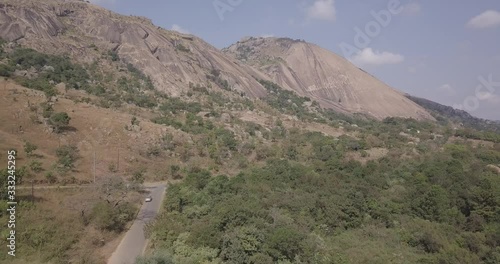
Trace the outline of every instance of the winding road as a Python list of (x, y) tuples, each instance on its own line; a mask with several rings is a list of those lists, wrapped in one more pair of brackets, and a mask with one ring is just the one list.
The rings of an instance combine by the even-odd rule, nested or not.
[(107, 264), (133, 264), (138, 256), (142, 255), (147, 245), (147, 240), (144, 232), (144, 228), (147, 223), (156, 217), (161, 205), (167, 185), (165, 184), (158, 184), (145, 187), (145, 189), (151, 191), (149, 196), (153, 198), (151, 202), (144, 202), (135, 221), (109, 259)]

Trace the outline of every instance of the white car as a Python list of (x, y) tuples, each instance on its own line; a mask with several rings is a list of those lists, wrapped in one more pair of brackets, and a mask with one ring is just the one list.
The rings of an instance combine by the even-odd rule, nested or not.
[(147, 197), (145, 200), (145, 202), (151, 202), (152, 201), (152, 197)]

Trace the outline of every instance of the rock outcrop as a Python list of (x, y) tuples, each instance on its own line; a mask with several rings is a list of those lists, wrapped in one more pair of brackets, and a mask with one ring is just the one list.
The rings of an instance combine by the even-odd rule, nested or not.
[(431, 115), (420, 106), (406, 98), (404, 94), (390, 87), (369, 74), (358, 68), (345, 59), (331, 52), (316, 45), (299, 40), (293, 40), (285, 38), (255, 38), (251, 37), (242, 40), (223, 50), (227, 54), (265, 73), (275, 82), (286, 89), (294, 91), (303, 96), (307, 96), (317, 101), (324, 107), (330, 108), (347, 113), (359, 113), (381, 119), (388, 117), (403, 117), (419, 119), (434, 119)]
[(217, 49), (197, 37), (163, 29), (152, 24), (150, 20), (140, 17), (120, 15), (86, 2), (80, 1), (48, 0), (41, 1), (25, 0), (6, 0), (0, 6), (0, 37), (43, 52), (58, 54), (68, 54), (77, 60), (88, 63), (99, 60), (103, 53), (116, 52), (122, 60), (130, 63), (150, 77), (158, 89), (171, 95), (176, 96), (187, 90), (190, 82), (197, 84), (207, 83), (207, 74), (214, 69), (220, 71), (221, 78), (228, 81), (230, 86), (235, 90), (253, 98), (265, 96), (266, 91), (249, 72), (259, 75), (244, 65), (238, 65), (237, 61), (225, 56)]

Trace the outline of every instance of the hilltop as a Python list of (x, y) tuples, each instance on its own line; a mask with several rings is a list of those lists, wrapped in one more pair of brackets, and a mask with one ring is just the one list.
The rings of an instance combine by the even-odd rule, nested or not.
[(423, 108), (406, 98), (404, 94), (392, 88), (355, 66), (345, 59), (329, 51), (318, 46), (304, 41), (285, 38), (260, 38), (248, 37), (224, 49), (224, 53), (267, 74), (270, 79), (285, 89), (293, 91), (302, 96), (306, 96), (320, 103), (321, 106), (346, 113), (357, 113), (381, 120), (387, 117), (397, 117), (414, 118), (418, 120), (433, 119)]

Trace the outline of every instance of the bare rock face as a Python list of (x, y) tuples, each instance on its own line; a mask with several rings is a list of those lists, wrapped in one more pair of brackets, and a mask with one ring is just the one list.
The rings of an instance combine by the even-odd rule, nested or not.
[(312, 44), (302, 41), (283, 38), (246, 38), (223, 50), (223, 52), (267, 74), (271, 79), (282, 87), (319, 102), (321, 106), (347, 113), (360, 113), (380, 119), (388, 117), (402, 117), (433, 120), (432, 116), (424, 109), (408, 99), (400, 92), (392, 88), (365, 72), (361, 70), (343, 58), (329, 51)]
[[(55, 14), (44, 14), (37, 11), (43, 11), (34, 3), (18, 3), (23, 5), (23, 9), (15, 9), (13, 5), (7, 2), (8, 3), (0, 3), (0, 35), (5, 39), (9, 41), (15, 41), (25, 37), (33, 36), (39, 34), (43, 37), (48, 38), (56, 36), (64, 31), (65, 29), (64, 25), (58, 20)], [(38, 23), (33, 23), (35, 21)]]
[(70, 55), (73, 59), (83, 63), (100, 62), (101, 58), (110, 52), (118, 54), (121, 60), (131, 64), (148, 76), (159, 91), (175, 96), (183, 95), (189, 88), (189, 84), (207, 84), (207, 76), (212, 70), (216, 70), (232, 89), (251, 98), (265, 97), (268, 92), (255, 78), (272, 80), (286, 89), (294, 91), (303, 96), (307, 96), (318, 102), (323, 106), (347, 113), (361, 113), (380, 119), (391, 116), (408, 117), (419, 119), (433, 119), (425, 110), (408, 99), (401, 93), (391, 88), (370, 75), (362, 71), (344, 59), (315, 45), (289, 39), (263, 38), (248, 38), (224, 50), (225, 54), (197, 37), (163, 29), (152, 24), (150, 20), (140, 17), (119, 15), (84, 1), (72, 0), (3, 0), (0, 4), (0, 37), (45, 53)]
[(218, 50), (200, 39), (196, 37), (162, 29), (152, 24), (150, 20), (140, 17), (126, 16), (120, 15), (83, 1), (65, 0), (46, 0), (42, 1), (26, 0), (6, 0), (0, 6), (0, 37), (43, 52), (57, 54), (70, 54), (74, 59), (88, 63), (98, 59), (104, 52), (115, 51), (121, 59), (131, 64), (148, 75), (159, 90), (174, 96), (179, 95), (188, 89), (189, 83), (207, 83), (206, 74), (215, 69), (221, 71), (221, 76), (228, 81), (232, 88), (252, 98), (265, 96), (266, 91), (250, 73), (254, 71), (245, 65), (238, 65), (236, 61), (224, 55)]

